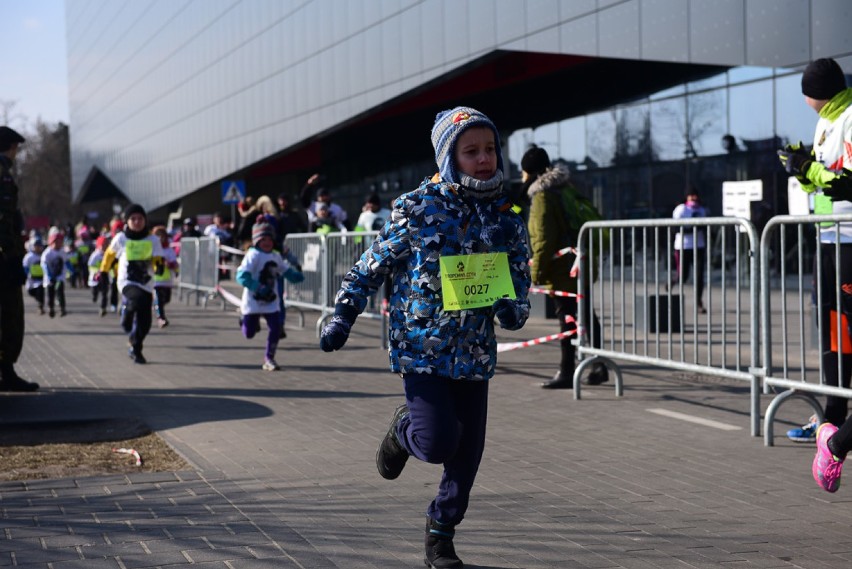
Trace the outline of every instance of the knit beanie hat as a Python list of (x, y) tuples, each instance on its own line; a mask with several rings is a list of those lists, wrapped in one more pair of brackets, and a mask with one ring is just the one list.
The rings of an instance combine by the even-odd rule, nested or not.
[(48, 245), (53, 245), (57, 241), (61, 241), (64, 236), (63, 232), (57, 226), (51, 226), (48, 232)]
[(803, 94), (808, 97), (819, 100), (828, 100), (841, 91), (846, 89), (846, 80), (842, 70), (835, 60), (828, 58), (823, 58), (811, 62), (805, 69), (803, 73), (801, 82)]
[(145, 210), (141, 205), (137, 204), (129, 204), (123, 213), (123, 217), (125, 224), (132, 214), (140, 214), (145, 218), (147, 223), (147, 214)]
[(522, 170), (533, 176), (541, 175), (551, 164), (548, 154), (544, 149), (533, 144), (526, 152), (523, 156), (521, 162), (521, 166)]
[(274, 240), (275, 238), (275, 231), (272, 225), (261, 215), (257, 219), (255, 223), (252, 227), (252, 245), (256, 247), (258, 246), (259, 242), (263, 237), (267, 236)]
[(457, 140), (464, 131), (472, 127), (489, 127), (494, 133), (497, 158), (497, 170), (502, 172), (503, 168), (502, 150), (498, 131), (492, 121), (484, 114), (470, 107), (456, 107), (456, 108), (438, 113), (431, 132), (431, 138), (435, 153), (436, 160), (442, 180), (456, 184), (460, 183), (460, 177), (456, 171), (454, 151)]

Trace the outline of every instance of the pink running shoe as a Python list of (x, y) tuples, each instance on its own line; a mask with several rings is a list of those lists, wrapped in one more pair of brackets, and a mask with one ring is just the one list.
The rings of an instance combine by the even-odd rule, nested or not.
[(838, 460), (827, 447), (827, 442), (831, 436), (837, 432), (838, 428), (830, 423), (823, 423), (817, 430), (816, 440), (817, 448), (816, 455), (813, 462), (812, 471), (814, 478), (818, 485), (828, 492), (835, 492), (839, 489), (843, 461)]

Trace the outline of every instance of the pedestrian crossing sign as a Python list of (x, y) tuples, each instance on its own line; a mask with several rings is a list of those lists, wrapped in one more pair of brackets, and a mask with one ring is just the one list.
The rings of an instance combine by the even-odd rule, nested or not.
[(244, 200), (246, 195), (245, 186), (245, 182), (242, 180), (226, 180), (221, 183), (222, 201), (223, 204), (236, 204)]

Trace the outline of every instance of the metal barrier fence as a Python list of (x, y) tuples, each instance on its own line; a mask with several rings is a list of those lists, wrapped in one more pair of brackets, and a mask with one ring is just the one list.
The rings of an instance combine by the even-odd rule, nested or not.
[[(305, 280), (299, 284), (285, 283), (286, 304), (320, 311), (320, 315), (316, 323), (317, 335), (334, 310), (334, 298), (344, 277), (379, 233), (377, 231), (322, 234), (312, 233), (286, 235), (285, 243), (301, 262)], [(381, 312), (381, 303), (384, 287), (372, 298), (359, 318), (384, 319)]]
[[(823, 369), (825, 306), (839, 306), (842, 292), (839, 274), (833, 272), (830, 290), (822, 286), (826, 253), (814, 257), (813, 283), (809, 285), (803, 246), (811, 236), (819, 250), (817, 224), (831, 223), (836, 233), (840, 223), (852, 223), (852, 214), (829, 216), (776, 216), (768, 222), (760, 239), (750, 221), (738, 218), (709, 218), (586, 222), (578, 238), (579, 267), (578, 284), (578, 320), (577, 353), (581, 360), (574, 374), (574, 399), (581, 399), (582, 375), (594, 362), (601, 361), (613, 372), (616, 395), (623, 396), (623, 379), (618, 361), (749, 382), (751, 395), (750, 416), (752, 436), (760, 435), (760, 381), (766, 394), (783, 387), (766, 410), (765, 445), (772, 446), (774, 418), (781, 403), (793, 397), (807, 401), (821, 420), (824, 412), (814, 395), (830, 395), (852, 399), (852, 389), (825, 384)], [(285, 241), (302, 266), (305, 279), (301, 284), (285, 283), (285, 305), (300, 309), (318, 310), (317, 334), (334, 310), (334, 296), (344, 276), (376, 236), (378, 232), (325, 234), (309, 233), (288, 235)], [(181, 239), (179, 288), (203, 296), (204, 304), (219, 291), (219, 245), (214, 238)], [(686, 284), (685, 265), (675, 263), (674, 236), (680, 232), (705, 241), (704, 256), (696, 256), (707, 284), (701, 307), (696, 266), (690, 266), (691, 282)], [(382, 345), (387, 341), (381, 292), (373, 297), (361, 317), (383, 320)], [(590, 345), (587, 306), (591, 306), (602, 322), (599, 346)], [(840, 246), (830, 245), (835, 265), (840, 265)], [(833, 321), (837, 338), (843, 338), (840, 317)], [(843, 358), (838, 355), (837, 364), (843, 375)], [(798, 257), (786, 255), (789, 250), (798, 251)], [(787, 242), (793, 230), (793, 247)], [(787, 270), (792, 263), (796, 273)], [(772, 360), (780, 356), (779, 366)]]
[[(775, 415), (782, 404), (792, 398), (802, 399), (813, 407), (819, 421), (823, 422), (823, 410), (814, 395), (830, 395), (852, 399), (852, 389), (826, 384), (821, 354), (832, 350), (825, 340), (833, 335), (835, 339), (847, 335), (842, 318), (830, 318), (830, 311), (843, 304), (840, 272), (825, 264), (841, 267), (841, 246), (852, 247), (852, 243), (840, 244), (840, 222), (852, 222), (852, 214), (824, 216), (778, 216), (771, 219), (764, 229), (761, 241), (761, 336), (764, 383), (766, 389), (781, 388), (786, 390), (776, 396), (767, 408), (765, 419), (765, 446), (773, 446)], [(788, 260), (783, 254), (778, 261), (778, 274), (771, 273), (769, 260), (772, 251), (787, 251), (788, 229), (793, 229), (794, 243), (799, 245), (797, 258)], [(807, 279), (802, 245), (813, 239), (816, 254), (811, 278)], [(837, 357), (838, 377), (846, 373), (841, 349), (831, 353), (828, 358)], [(820, 245), (820, 226), (835, 242)], [(777, 306), (772, 306), (772, 299), (781, 299)], [(773, 324), (776, 318), (780, 320), (780, 326)]]
[(179, 255), (180, 271), (178, 281), (178, 294), (181, 299), (185, 290), (196, 294), (196, 304), (203, 298), (203, 303), (206, 308), (208, 300), (217, 296), (219, 247), (218, 240), (212, 237), (201, 237), (199, 238), (184, 238), (180, 240), (180, 251)]
[[(299, 308), (300, 323), (305, 323), (301, 309), (315, 310), (320, 313), (316, 323), (317, 334), (334, 310), (334, 297), (345, 275), (370, 245), (379, 232), (342, 232), (328, 235), (314, 233), (290, 234), (285, 239), (285, 243), (300, 264), (305, 278), (303, 282), (296, 284), (284, 281), (284, 306)], [(243, 251), (220, 245), (217, 239), (210, 237), (181, 239), (179, 294), (186, 290), (201, 296), (205, 307), (210, 299), (219, 297), (223, 303), (239, 304), (237, 297), (223, 288), (219, 280), (221, 270), (228, 270), (235, 275), (238, 264), (220, 264), (220, 259), (223, 251), (239, 258)], [(381, 309), (384, 286), (371, 300), (360, 317), (384, 320)]]
[[(750, 411), (752, 436), (760, 434), (758, 346), (758, 235), (752, 224), (744, 218), (708, 218), (587, 222), (580, 231), (578, 249), (581, 260), (577, 289), (586, 293), (578, 296), (578, 356), (582, 359), (574, 374), (574, 399), (581, 399), (581, 375), (594, 362), (602, 362), (614, 373), (616, 396), (623, 396), (623, 379), (616, 360), (744, 381), (750, 383), (751, 399)], [(692, 266), (693, 282), (699, 282), (698, 265), (703, 267), (708, 285), (703, 311), (698, 286), (684, 284), (683, 274), (687, 270), (683, 263), (678, 267), (674, 261), (674, 237), (679, 231), (692, 236), (695, 243), (702, 237), (707, 246)], [(590, 345), (587, 333), (591, 330), (586, 311), (590, 305), (601, 319), (601, 341), (598, 347)], [(590, 271), (598, 280), (589, 283)]]

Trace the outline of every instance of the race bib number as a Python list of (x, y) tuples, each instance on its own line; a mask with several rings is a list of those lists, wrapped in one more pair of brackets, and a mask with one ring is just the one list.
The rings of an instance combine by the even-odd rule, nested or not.
[(148, 240), (128, 240), (125, 245), (126, 257), (127, 261), (147, 261), (152, 259), (153, 247), (153, 243)]
[(444, 310), (459, 310), (490, 306), (497, 300), (504, 297), (514, 299), (515, 295), (506, 253), (485, 253), (468, 255), (446, 256), (440, 257), (440, 269)]

